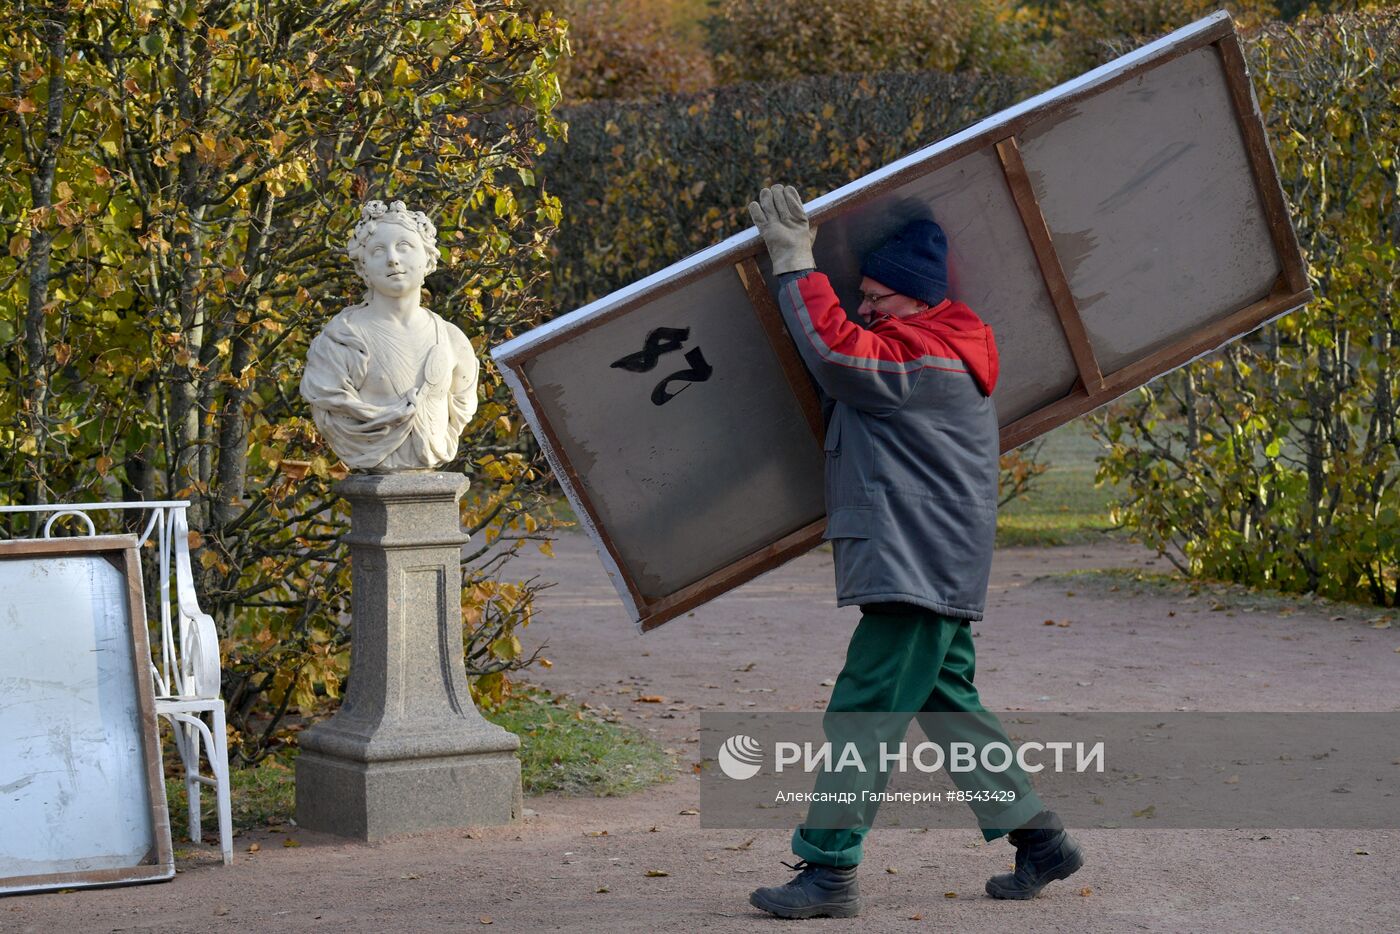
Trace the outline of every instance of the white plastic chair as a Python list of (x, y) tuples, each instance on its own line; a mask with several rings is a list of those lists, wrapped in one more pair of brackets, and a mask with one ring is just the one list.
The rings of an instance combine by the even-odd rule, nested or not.
[[(138, 540), (138, 550), (156, 533), (159, 613), (148, 613), (148, 623), (159, 620), (160, 663), (152, 662), (156, 714), (168, 720), (184, 770), (189, 809), (190, 840), (201, 841), (200, 789), (207, 785), (215, 790), (223, 864), (232, 863), (232, 826), (225, 707), (220, 695), (221, 667), (217, 632), (212, 618), (198, 607), (190, 564), (186, 510), (189, 501), (136, 502), (1, 506), (0, 513), (25, 513), (47, 515), (41, 535), (48, 539), (56, 521), (69, 516), (81, 519), (89, 536), (97, 533), (89, 511), (150, 511), (150, 516)], [(209, 762), (210, 776), (200, 772), (201, 750)], [(171, 573), (173, 558), (175, 601), (171, 602)]]

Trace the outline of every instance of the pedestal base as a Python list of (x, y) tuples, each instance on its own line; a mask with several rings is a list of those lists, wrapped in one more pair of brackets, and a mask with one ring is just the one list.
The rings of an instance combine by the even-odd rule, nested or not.
[(458, 500), (467, 483), (461, 475), (431, 473), (351, 476), (336, 488), (352, 502), (351, 532), (344, 538), (351, 550), (352, 580), (351, 664), (346, 696), (336, 715), (302, 733), (296, 771), (296, 819), (305, 828), (366, 840), (423, 829), (508, 823), (521, 813), (521, 784), (517, 737), (484, 719), (473, 704), (464, 665), (461, 608), (461, 549), (468, 539), (460, 527)]
[(430, 829), (507, 823), (521, 815), (520, 764), (512, 753), (493, 753), (370, 762), (352, 761), (303, 750), (296, 762), (296, 813), (298, 826), (372, 842), (393, 834)]

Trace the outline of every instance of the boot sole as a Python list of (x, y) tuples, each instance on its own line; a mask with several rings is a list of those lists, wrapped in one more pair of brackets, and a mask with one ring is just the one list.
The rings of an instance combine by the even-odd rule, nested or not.
[(1077, 846), (1065, 859), (1042, 875), (1045, 881), (1039, 886), (1030, 890), (1012, 890), (1004, 889), (996, 885), (989, 879), (985, 887), (987, 894), (993, 898), (1009, 900), (1028, 900), (1034, 898), (1050, 881), (1063, 880), (1081, 868), (1084, 862), (1081, 850)]
[(755, 907), (781, 918), (788, 919), (807, 919), (820, 917), (843, 918), (853, 918), (859, 915), (861, 904), (859, 900), (851, 903), (827, 903), (800, 908), (793, 908), (766, 902), (758, 897), (756, 893), (750, 895), (750, 904)]

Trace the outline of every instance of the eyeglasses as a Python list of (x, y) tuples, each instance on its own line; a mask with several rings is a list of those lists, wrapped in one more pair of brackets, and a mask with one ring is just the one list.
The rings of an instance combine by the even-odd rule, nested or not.
[(880, 302), (899, 293), (893, 292), (878, 294), (866, 293), (862, 292), (860, 294), (863, 301), (876, 308)]

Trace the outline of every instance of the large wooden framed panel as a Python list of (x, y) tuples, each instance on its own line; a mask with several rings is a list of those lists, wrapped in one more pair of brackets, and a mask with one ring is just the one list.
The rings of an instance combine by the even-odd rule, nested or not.
[(0, 542), (0, 742), (0, 894), (170, 879), (174, 868), (157, 733), (143, 597), (135, 537), (126, 535)]
[[(1305, 272), (1236, 35), (1228, 15), (1220, 12), (808, 203), (819, 230), (815, 257), (848, 308), (856, 307), (860, 258), (913, 217), (933, 217), (949, 236), (950, 291), (995, 328), (1002, 366), (996, 401), (1003, 451), (1017, 446), (1275, 318), (1310, 299)], [(766, 251), (752, 228), (492, 351), (636, 622), (654, 627), (814, 546), (823, 534), (821, 426), (816, 397), (777, 312)]]

